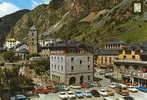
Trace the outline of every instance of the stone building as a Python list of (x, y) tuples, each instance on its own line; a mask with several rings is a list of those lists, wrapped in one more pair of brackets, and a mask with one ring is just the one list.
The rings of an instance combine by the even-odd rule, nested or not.
[(53, 44), (49, 47), (51, 51), (50, 60), (50, 72), (51, 80), (55, 81), (56, 83), (69, 85), (74, 84), (80, 84), (84, 82), (93, 81), (93, 69), (94, 71), (93, 64), (93, 60), (92, 47), (86, 44), (76, 41), (64, 41)]
[(95, 66), (101, 68), (112, 68), (113, 66), (113, 61), (118, 58), (118, 57), (120, 50), (97, 50), (95, 53)]
[(105, 42), (104, 48), (96, 50), (95, 53), (94, 60), (95, 58), (94, 63), (96, 67), (105, 68), (112, 68), (113, 66), (113, 61), (116, 59), (118, 59), (119, 54), (122, 48), (126, 46), (127, 45), (123, 42), (107, 42), (106, 44)]
[(33, 25), (30, 29), (28, 35), (28, 42), (29, 50), (30, 54), (34, 54), (38, 53), (38, 48), (39, 50), (38, 45), (38, 35), (37, 30), (35, 25)]
[(114, 63), (114, 76), (113, 74), (115, 80), (121, 81), (125, 83), (130, 83), (135, 85), (139, 85), (139, 86), (147, 88), (147, 61), (143, 61), (127, 60), (115, 60)]

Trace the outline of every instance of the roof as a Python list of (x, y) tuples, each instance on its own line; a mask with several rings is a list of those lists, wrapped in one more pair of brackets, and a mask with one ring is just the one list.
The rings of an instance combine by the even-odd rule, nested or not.
[(6, 51), (6, 48), (5, 48), (1, 46), (0, 47), (0, 51)]
[(141, 50), (141, 48), (140, 44), (131, 44), (125, 47), (123, 48), (126, 50)]
[(29, 29), (32, 30), (36, 30), (36, 26), (34, 25)]
[(104, 49), (100, 49), (102, 50), (97, 50), (95, 53), (95, 55), (119, 55), (120, 50), (114, 50)]
[(134, 65), (139, 65), (139, 66), (143, 65), (147, 65), (147, 61), (141, 61), (129, 60), (114, 60), (114, 64), (122, 64), (126, 65), (124, 64), (129, 65), (127, 64)]
[(126, 43), (122, 41), (118, 42), (107, 42), (106, 45), (116, 45), (120, 44), (125, 45)]
[(29, 51), (27, 49), (23, 48), (17, 51), (14, 52), (18, 53), (29, 53)]
[(83, 46), (88, 48), (92, 48), (93, 47), (89, 45), (79, 41), (69, 40), (67, 41), (62, 41), (54, 43), (49, 45), (49, 47), (52, 47), (50, 48), (55, 47), (55, 48), (58, 47), (56, 48), (61, 47), (70, 47), (68, 48), (74, 47), (78, 47)]
[(147, 56), (147, 51), (143, 51), (140, 55), (145, 56)]

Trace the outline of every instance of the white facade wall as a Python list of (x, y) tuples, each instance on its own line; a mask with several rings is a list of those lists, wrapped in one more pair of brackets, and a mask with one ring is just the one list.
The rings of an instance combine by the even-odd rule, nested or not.
[(6, 41), (5, 46), (7, 49), (13, 48), (14, 47), (18, 45), (19, 43), (20, 45), (20, 41)]
[[(75, 84), (80, 84), (80, 77), (83, 76), (83, 82), (93, 81), (93, 55), (89, 54), (82, 55), (78, 55), (74, 54), (76, 55), (51, 55), (50, 58), (50, 68), (51, 74), (51, 79), (68, 85), (69, 83), (69, 81), (71, 77), (75, 77), (76, 80)], [(58, 79), (56, 79), (53, 77), (52, 76), (54, 75), (58, 76)], [(58, 80), (59, 78), (60, 76), (60, 80)], [(73, 66), (73, 70), (72, 68)], [(89, 80), (88, 78), (89, 76)]]

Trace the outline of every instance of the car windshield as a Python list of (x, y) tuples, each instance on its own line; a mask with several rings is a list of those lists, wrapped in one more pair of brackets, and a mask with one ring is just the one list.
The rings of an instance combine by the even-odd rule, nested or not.
[(83, 92), (76, 92), (77, 94), (81, 94)]
[(67, 93), (60, 93), (60, 95), (65, 95)]
[(71, 95), (75, 93), (69, 92), (71, 93), (67, 93)]

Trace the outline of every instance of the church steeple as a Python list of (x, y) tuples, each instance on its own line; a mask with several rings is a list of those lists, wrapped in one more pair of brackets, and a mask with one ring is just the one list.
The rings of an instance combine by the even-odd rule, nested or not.
[(29, 50), (31, 54), (38, 53), (38, 34), (37, 29), (35, 25), (33, 25), (30, 29), (28, 35), (29, 40), (28, 38), (28, 40)]

